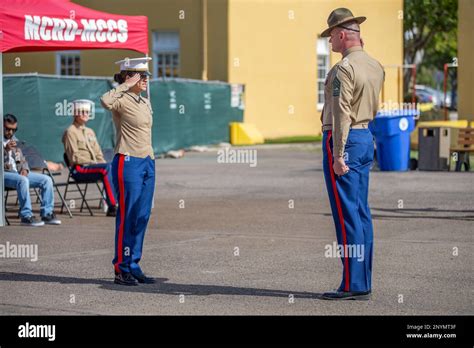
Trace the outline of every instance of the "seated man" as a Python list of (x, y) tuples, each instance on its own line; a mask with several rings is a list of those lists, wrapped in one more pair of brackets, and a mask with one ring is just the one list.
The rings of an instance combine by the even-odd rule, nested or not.
[(101, 180), (105, 188), (107, 207), (107, 216), (116, 216), (116, 201), (112, 185), (111, 170), (111, 165), (105, 161), (100, 146), (97, 141), (95, 133), (92, 129), (85, 126), (89, 118), (92, 106), (92, 102), (88, 100), (77, 100), (73, 102), (74, 104), (74, 118), (73, 123), (65, 132), (62, 140), (72, 173), (73, 178), (78, 181), (85, 180)]
[[(56, 218), (53, 211), (54, 205), (54, 195), (52, 179), (49, 176), (37, 173), (30, 172), (28, 164), (21, 150), (17, 146), (18, 139), (13, 135), (17, 130), (17, 118), (11, 114), (4, 115), (4, 137), (3, 141), (4, 153), (4, 177), (5, 187), (17, 190), (20, 207), (20, 216), (22, 225), (33, 226), (42, 226), (45, 224), (58, 225), (62, 222)], [(40, 212), (42, 221), (36, 220), (32, 213), (30, 193), (30, 188), (40, 188), (42, 201)]]

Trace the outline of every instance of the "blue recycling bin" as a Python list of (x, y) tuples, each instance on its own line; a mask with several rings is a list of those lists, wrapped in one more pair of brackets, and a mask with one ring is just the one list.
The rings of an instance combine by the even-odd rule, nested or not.
[(369, 124), (369, 129), (375, 137), (377, 152), (377, 160), (381, 171), (405, 171), (409, 169), (410, 155), (410, 133), (414, 130), (415, 126), (414, 118), (419, 115), (419, 110), (390, 110), (388, 111), (382, 111), (378, 112), (374, 119)]

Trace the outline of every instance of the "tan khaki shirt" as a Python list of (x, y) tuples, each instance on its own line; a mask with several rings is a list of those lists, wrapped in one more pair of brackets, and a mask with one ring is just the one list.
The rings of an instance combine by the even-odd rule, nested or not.
[(321, 120), (323, 126), (323, 130), (332, 130), (333, 146), (334, 156), (342, 157), (350, 128), (355, 127), (363, 128), (373, 119), (379, 108), (379, 96), (384, 79), (384, 70), (381, 64), (376, 60), (371, 57), (359, 46), (348, 48), (343, 54), (343, 59), (336, 64), (329, 72), (325, 82), (325, 100)]
[(79, 126), (73, 123), (63, 134), (62, 142), (63, 142), (66, 154), (71, 165), (77, 165), (75, 164), (83, 165), (99, 163), (105, 163), (104, 157), (94, 131), (90, 128), (83, 126)]
[(153, 159), (154, 155), (151, 136), (152, 126), (152, 108), (148, 99), (127, 91), (129, 87), (124, 83), (104, 94), (101, 98), (102, 105), (107, 109), (112, 111), (113, 119), (117, 134), (115, 152), (116, 153), (142, 158), (149, 156)]

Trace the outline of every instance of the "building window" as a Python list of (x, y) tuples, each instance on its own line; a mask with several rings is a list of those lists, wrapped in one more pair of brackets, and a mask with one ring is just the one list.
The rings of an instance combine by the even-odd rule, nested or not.
[(179, 77), (180, 59), (179, 53), (180, 49), (180, 41), (178, 32), (169, 32), (155, 31), (153, 34), (153, 78), (162, 77)]
[(330, 68), (329, 42), (327, 38), (319, 38), (317, 41), (317, 109), (322, 110), (324, 103), (324, 94), (325, 80)]
[(81, 75), (80, 68), (80, 51), (63, 51), (56, 53), (56, 74), (61, 75), (74, 76)]

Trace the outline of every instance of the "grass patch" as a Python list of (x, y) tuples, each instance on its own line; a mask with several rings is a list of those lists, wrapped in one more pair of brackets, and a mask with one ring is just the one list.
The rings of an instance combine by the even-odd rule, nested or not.
[(265, 144), (278, 144), (297, 143), (304, 143), (321, 142), (322, 140), (322, 135), (317, 135), (313, 136), (309, 135), (311, 136), (297, 136), (285, 137), (269, 139), (265, 139)]

